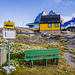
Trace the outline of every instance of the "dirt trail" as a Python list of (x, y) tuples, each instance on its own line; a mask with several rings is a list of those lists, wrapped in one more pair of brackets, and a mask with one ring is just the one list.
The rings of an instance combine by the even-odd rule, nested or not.
[(75, 67), (75, 59), (70, 56), (74, 54), (67, 52), (66, 53), (65, 51), (64, 56), (67, 61), (66, 63), (68, 63), (73, 67)]
[[(67, 61), (67, 63), (68, 63), (73, 67), (75, 67), (75, 58), (72, 58), (71, 55), (74, 55), (72, 53), (68, 52), (64, 52), (64, 56)], [(70, 44), (66, 45), (69, 50), (70, 50), (70, 49), (75, 47), (75, 45), (71, 45)]]

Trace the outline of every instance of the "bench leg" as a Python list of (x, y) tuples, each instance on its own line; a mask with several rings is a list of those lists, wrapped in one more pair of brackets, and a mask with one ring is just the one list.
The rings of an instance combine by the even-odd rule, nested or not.
[[(53, 58), (53, 64), (55, 62), (55, 58)], [(54, 54), (53, 56), (55, 56)]]
[(57, 66), (59, 63), (59, 58), (57, 58)]
[(33, 68), (33, 60), (29, 61), (31, 62), (31, 68)]
[(47, 60), (49, 59), (44, 59), (44, 63), (46, 67), (47, 65)]
[(53, 64), (55, 62), (55, 58), (53, 58)]

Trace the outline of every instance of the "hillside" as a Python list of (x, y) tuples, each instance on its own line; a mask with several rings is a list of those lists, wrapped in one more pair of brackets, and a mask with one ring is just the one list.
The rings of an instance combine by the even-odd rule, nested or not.
[[(33, 32), (33, 29), (26, 28), (22, 27), (15, 27), (14, 30), (15, 28), (16, 32)], [(0, 28), (0, 33), (2, 33), (3, 28)]]

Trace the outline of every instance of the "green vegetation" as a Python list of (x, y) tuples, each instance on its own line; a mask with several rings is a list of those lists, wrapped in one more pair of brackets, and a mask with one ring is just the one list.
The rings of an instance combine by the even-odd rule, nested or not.
[(71, 48), (70, 53), (73, 53), (75, 56), (75, 48)]
[(1, 34), (0, 34), (1, 37), (3, 35)]
[[(24, 59), (24, 50), (28, 50), (43, 49), (58, 48), (59, 48), (59, 52), (61, 56), (62, 55), (63, 57), (63, 52), (64, 52), (66, 48), (65, 44), (67, 43), (65, 42), (57, 43), (53, 42), (55, 43), (46, 43), (38, 44), (38, 45), (33, 43), (31, 44), (28, 43), (27, 39), (28, 35), (25, 36), (27, 37), (23, 36), (17, 35), (17, 39), (15, 40), (13, 41), (15, 42), (11, 41), (10, 47), (11, 45), (10, 50), (10, 58), (11, 56), (10, 64), (16, 67), (17, 68), (16, 71), (15, 71), (11, 74), (9, 75), (74, 75), (75, 73), (75, 68), (72, 67), (68, 64), (67, 64), (65, 59), (63, 58), (65, 57), (61, 58), (60, 57), (59, 64), (57, 67), (56, 62), (54, 64), (52, 63), (52, 59), (48, 60), (48, 66), (47, 67), (43, 66), (43, 60), (35, 60), (34, 63), (34, 67), (32, 68), (30, 68), (30, 64), (29, 61), (25, 62)], [(8, 44), (6, 43), (0, 43), (0, 47), (8, 47)], [(1, 71), (0, 70), (0, 75), (4, 75), (5, 74)], [(8, 60), (7, 62), (2, 66), (8, 65)]]
[(75, 55), (71, 55), (71, 57), (75, 58)]
[(70, 53), (74, 54), (70, 56), (73, 58), (75, 58), (75, 48), (71, 48)]

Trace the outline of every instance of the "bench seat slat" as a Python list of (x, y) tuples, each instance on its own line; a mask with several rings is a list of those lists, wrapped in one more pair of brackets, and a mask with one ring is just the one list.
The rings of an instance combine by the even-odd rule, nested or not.
[(56, 58), (59, 58), (63, 56), (58, 55), (60, 56), (53, 56), (41, 57), (36, 57), (28, 58), (24, 58), (24, 60), (33, 60), (44, 59)]
[(38, 56), (49, 55), (58, 55), (60, 53), (41, 53), (43, 54), (39, 53), (40, 54), (37, 53), (36, 55), (34, 54), (29, 54), (24, 56), (28, 57), (31, 56)]
[(40, 52), (44, 53), (47, 52), (45, 53), (52, 52), (60, 52), (58, 51), (53, 51), (49, 50), (51, 51), (37, 51), (29, 52), (25, 52), (26, 54), (33, 53), (42, 53)]
[(59, 49), (42, 49), (40, 50), (25, 50), (25, 53), (29, 53), (33, 52), (31, 53), (35, 52), (39, 52), (46, 51), (44, 52), (49, 51), (59, 51)]
[(42, 50), (28, 50), (24, 51), (25, 55), (25, 57), (31, 56), (35, 56), (48, 55), (54, 55), (59, 54), (59, 49), (44, 49)]

